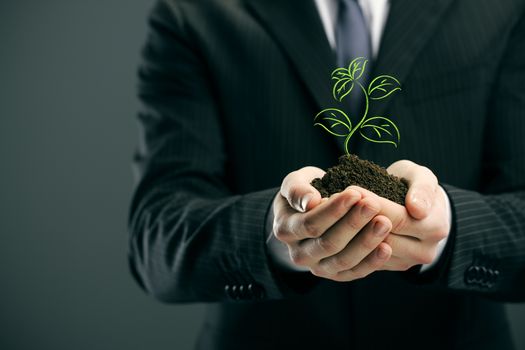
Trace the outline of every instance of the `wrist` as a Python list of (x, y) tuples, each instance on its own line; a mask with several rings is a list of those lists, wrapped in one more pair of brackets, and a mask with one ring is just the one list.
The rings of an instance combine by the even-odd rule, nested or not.
[(422, 273), (427, 271), (431, 269), (436, 265), (437, 265), (442, 256), (449, 237), (452, 226), (452, 211), (451, 207), (450, 200), (445, 190), (439, 185), (439, 190), (444, 199), (445, 205), (445, 209), (444, 218), (448, 224), (448, 231), (447, 236), (437, 243), (435, 259), (429, 264), (425, 264), (421, 265), (420, 272)]

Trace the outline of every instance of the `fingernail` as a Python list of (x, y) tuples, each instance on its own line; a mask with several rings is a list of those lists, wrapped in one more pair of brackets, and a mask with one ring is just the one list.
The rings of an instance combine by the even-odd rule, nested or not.
[(374, 215), (376, 211), (371, 207), (367, 205), (362, 206), (362, 207), (360, 212), (362, 216), (366, 218), (370, 217)]
[(387, 258), (389, 254), (388, 253), (385, 249), (379, 248), (378, 247), (377, 253), (377, 257), (382, 260), (383, 260)]
[(312, 197), (312, 195), (311, 194), (307, 194), (301, 199), (300, 204), (300, 210), (301, 212), (305, 212), (308, 204)]
[(430, 201), (427, 195), (420, 193), (417, 192), (412, 195), (411, 200), (413, 204), (421, 208), (421, 209), (428, 210), (430, 207)]
[(388, 229), (388, 226), (383, 223), (379, 221), (374, 224), (374, 234), (381, 236), (387, 233)]

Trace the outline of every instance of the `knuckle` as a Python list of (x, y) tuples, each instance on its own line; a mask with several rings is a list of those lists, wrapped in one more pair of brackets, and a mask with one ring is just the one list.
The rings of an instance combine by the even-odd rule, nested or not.
[(344, 270), (349, 268), (349, 263), (344, 255), (338, 255), (329, 259), (330, 264), (339, 271)]
[(435, 240), (440, 241), (448, 236), (449, 232), (449, 227), (448, 223), (444, 223), (444, 222), (438, 226), (436, 230), (434, 230), (433, 237)]
[(433, 260), (434, 256), (431, 254), (427, 254), (429, 253), (422, 255), (420, 258), (420, 263), (425, 265), (428, 264), (432, 263), (434, 259)]
[(438, 183), (438, 180), (436, 176), (432, 171), (432, 170), (427, 167), (423, 166), (422, 167), (424, 172), (425, 172), (429, 179), (432, 185), (431, 188), (432, 192), (434, 191), (435, 187)]
[(307, 216), (302, 220), (302, 226), (304, 234), (308, 237), (317, 237), (319, 234), (319, 230), (316, 224), (313, 219)]
[(400, 214), (401, 215), (397, 215), (392, 221), (392, 230), (390, 231), (397, 233), (401, 232), (403, 230), (407, 223), (408, 218), (406, 215)]
[(415, 254), (414, 258), (417, 264), (431, 264), (434, 259), (435, 254), (434, 253), (432, 250), (425, 249), (420, 252), (416, 254)]
[(318, 246), (323, 253), (332, 254), (336, 253), (338, 251), (338, 247), (337, 246), (329, 237), (325, 236), (323, 236), (316, 238), (315, 241)]
[(422, 239), (431, 242), (438, 242), (447, 237), (449, 232), (449, 228), (447, 224), (444, 222), (440, 222), (429, 226), (428, 227), (427, 229), (422, 231), (421, 235)]
[(273, 230), (273, 232), (276, 238), (281, 241), (287, 241), (290, 237), (290, 232), (286, 229), (284, 227), (284, 225), (283, 225), (277, 221), (274, 221)]
[(290, 252), (290, 258), (292, 262), (296, 265), (301, 266), (306, 266), (308, 263), (308, 257), (302, 250), (298, 249), (291, 249)]
[(433, 241), (438, 242), (442, 240), (447, 237), (447, 232), (446, 232), (443, 230), (436, 230), (432, 235), (432, 237)]
[(291, 172), (286, 175), (282, 181), (280, 188), (280, 192), (283, 197), (285, 197), (288, 195), (289, 189), (289, 183), (291, 182), (291, 178), (293, 178), (293, 173), (295, 172)]
[(360, 230), (362, 226), (358, 219), (353, 215), (347, 215), (347, 216), (345, 219), (345, 224), (353, 231), (358, 231)]
[(391, 164), (389, 168), (391, 167), (396, 169), (399, 168), (406, 168), (411, 167), (414, 163), (408, 160), (404, 159), (400, 160), (399, 160)]
[(314, 275), (318, 277), (326, 278), (327, 276), (325, 271), (319, 267), (315, 266), (317, 267), (312, 267), (310, 268), (310, 272)]
[(397, 165), (400, 168), (405, 169), (405, 173), (410, 176), (414, 176), (413, 175), (417, 168), (417, 164), (409, 160), (405, 159), (401, 160), (400, 160)]
[(408, 166), (412, 167), (416, 165), (417, 164), (411, 161), (406, 159), (402, 159), (404, 160), (400, 160), (399, 163), (406, 167), (408, 167)]
[(419, 165), (419, 169), (420, 168), (422, 172), (426, 173), (427, 176), (433, 176), (435, 177), (433, 173), (428, 167), (421, 165)]

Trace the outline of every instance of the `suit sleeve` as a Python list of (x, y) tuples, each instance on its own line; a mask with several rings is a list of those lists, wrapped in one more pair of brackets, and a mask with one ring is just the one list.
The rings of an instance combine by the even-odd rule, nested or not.
[(228, 184), (227, 157), (220, 119), (220, 104), (215, 99), (209, 71), (204, 60), (192, 43), (190, 30), (181, 13), (172, 3), (159, 2), (153, 10), (149, 21), (150, 31), (143, 53), (143, 60), (139, 70), (139, 95), (142, 105), (139, 115), (141, 143), (135, 157), (135, 164), (139, 179), (131, 204), (129, 216), (129, 260), (132, 273), (141, 286), (159, 300), (173, 302), (273, 299), (283, 297), (283, 291), (268, 264), (265, 242), (265, 223), (267, 212), (278, 189), (274, 188), (248, 194), (233, 194)]
[(444, 185), (451, 201), (454, 219), (453, 239), (448, 250), (448, 260), (442, 281), (453, 290), (478, 294), (502, 301), (525, 301), (525, 295), (525, 90), (523, 86), (525, 79), (525, 18), (522, 14), (508, 40), (507, 49), (501, 60), (500, 68), (493, 87), (489, 107), (488, 122), (485, 128), (485, 143), (480, 192), (469, 191), (450, 186)]

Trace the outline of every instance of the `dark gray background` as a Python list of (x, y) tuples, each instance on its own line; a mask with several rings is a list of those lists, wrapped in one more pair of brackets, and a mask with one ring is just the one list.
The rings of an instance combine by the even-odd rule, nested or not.
[[(122, 0), (89, 1), (69, 0), (28, 1), (24, 0), (0, 0), (0, 182), (0, 349), (190, 349), (204, 312), (202, 305), (169, 306), (158, 303), (145, 296), (131, 279), (126, 266), (126, 218), (133, 182), (130, 161), (136, 138), (135, 113), (137, 109), (135, 94), (135, 71), (146, 28), (145, 17), (154, 1)], [(509, 311), (519, 349), (525, 349), (525, 304), (509, 306)]]

